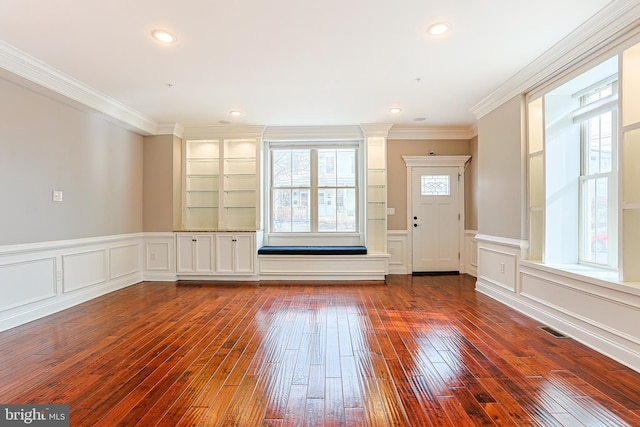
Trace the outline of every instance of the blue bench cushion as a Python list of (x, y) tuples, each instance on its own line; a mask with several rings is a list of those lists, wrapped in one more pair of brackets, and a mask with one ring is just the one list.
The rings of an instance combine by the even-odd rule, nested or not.
[(264, 246), (258, 249), (258, 254), (265, 255), (356, 255), (367, 254), (367, 248), (364, 246)]

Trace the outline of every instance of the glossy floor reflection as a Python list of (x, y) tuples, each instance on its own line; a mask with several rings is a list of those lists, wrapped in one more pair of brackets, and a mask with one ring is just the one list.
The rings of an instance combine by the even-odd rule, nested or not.
[(259, 286), (253, 283), (141, 283), (27, 325), (0, 333), (0, 403), (69, 403), (73, 426), (275, 425), (414, 426), (447, 425), (540, 425), (591, 426), (640, 425), (640, 375), (570, 339), (557, 339), (538, 328), (540, 324), (474, 291), (474, 279), (468, 276), (390, 276), (387, 283), (270, 283)]

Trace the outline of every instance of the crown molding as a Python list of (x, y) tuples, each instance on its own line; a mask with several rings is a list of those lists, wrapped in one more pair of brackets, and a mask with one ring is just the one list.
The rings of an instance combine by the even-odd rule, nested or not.
[(627, 33), (639, 25), (640, 15), (640, 5), (637, 0), (614, 0), (575, 30), (505, 82), (502, 86), (471, 108), (471, 112), (479, 119), (514, 97), (527, 92), (536, 86), (557, 76), (586, 58), (622, 38)]
[(184, 131), (184, 126), (179, 123), (161, 123), (157, 125), (155, 135), (173, 135), (182, 138)]
[(407, 167), (441, 166), (454, 167), (464, 167), (471, 158), (469, 155), (445, 155), (441, 156), (432, 155), (428, 156), (401, 156)]
[(0, 67), (16, 76), (36, 84), (38, 92), (49, 91), (64, 97), (63, 101), (67, 99), (106, 116), (110, 120), (122, 125), (126, 128), (143, 135), (154, 135), (158, 126), (156, 122), (150, 118), (110, 97), (71, 77), (1, 40), (0, 41)]
[(365, 137), (378, 137), (387, 138), (390, 130), (394, 124), (378, 124), (372, 123), (374, 124), (361, 124), (359, 125)]
[(264, 141), (311, 141), (315, 140), (334, 141), (357, 140), (364, 138), (360, 126), (346, 126), (270, 126), (266, 128), (263, 137)]
[(207, 139), (230, 138), (236, 139), (241, 138), (245, 138), (249, 139), (256, 138), (261, 138), (266, 127), (262, 125), (203, 125), (201, 126), (192, 126), (184, 127), (181, 137), (184, 139)]
[(455, 139), (457, 140), (462, 139), (466, 140), (471, 139), (477, 135), (477, 128), (475, 124), (468, 126), (431, 127), (399, 126), (393, 126), (388, 135), (388, 139), (392, 140), (435, 140), (440, 139), (451, 140)]

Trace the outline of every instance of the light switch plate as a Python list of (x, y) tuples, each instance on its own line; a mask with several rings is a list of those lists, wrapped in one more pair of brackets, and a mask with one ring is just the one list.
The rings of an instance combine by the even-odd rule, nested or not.
[(388, 207), (387, 210), (387, 215), (395, 215), (395, 208), (391, 207)]
[(63, 200), (63, 192), (59, 190), (54, 190), (52, 196), (52, 200), (55, 202), (62, 202)]

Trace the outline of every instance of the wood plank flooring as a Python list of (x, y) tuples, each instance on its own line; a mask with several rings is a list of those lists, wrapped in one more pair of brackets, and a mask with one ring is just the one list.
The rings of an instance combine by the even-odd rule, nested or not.
[(0, 333), (0, 403), (65, 403), (71, 406), (71, 426), (474, 426), (640, 426), (640, 375), (570, 339), (556, 338), (538, 328), (542, 325), (474, 291), (475, 278), (464, 276), (389, 276), (387, 282), (333, 283), (286, 282), (256, 283), (144, 282), (28, 324)]

